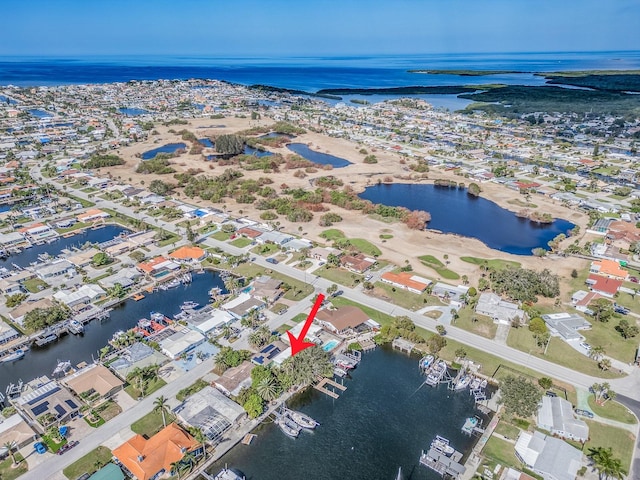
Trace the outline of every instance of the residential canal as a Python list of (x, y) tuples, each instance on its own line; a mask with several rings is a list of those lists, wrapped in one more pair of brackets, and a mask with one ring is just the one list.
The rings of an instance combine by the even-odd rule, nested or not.
[(432, 218), (427, 228), (478, 239), (490, 248), (517, 255), (532, 255), (532, 250), (536, 248), (548, 249), (547, 243), (561, 233), (565, 234), (576, 225), (560, 218), (549, 224), (542, 224), (518, 217), (512, 212), (485, 198), (468, 195), (466, 189), (439, 187), (429, 184), (385, 184), (368, 187), (359, 197), (376, 203), (392, 206), (402, 206), (412, 210), (424, 210), (430, 212)]
[(418, 464), (421, 451), (428, 448), (436, 434), (449, 439), (453, 447), (464, 453), (472, 447), (473, 439), (460, 432), (465, 419), (476, 414), (487, 421), (474, 407), (473, 399), (468, 390), (455, 393), (447, 389), (446, 385), (418, 388), (424, 380), (418, 369), (418, 358), (395, 352), (386, 346), (364, 355), (363, 361), (353, 373), (353, 379), (345, 379), (347, 390), (335, 400), (313, 389), (308, 390), (294, 399), (290, 406), (307, 414), (321, 424), (312, 432), (301, 432), (297, 439), (288, 438), (275, 424), (263, 425), (253, 432), (258, 435), (250, 446), (239, 444), (210, 468), (209, 473), (217, 473), (224, 465), (241, 470), (248, 479), (279, 480), (284, 478), (314, 480), (333, 480), (343, 478), (353, 480), (392, 480), (401, 466), (406, 480), (433, 480), (441, 478), (437, 474)]
[(26, 382), (40, 375), (51, 375), (58, 361), (70, 360), (73, 366), (83, 361), (90, 362), (99, 355), (99, 350), (106, 345), (116, 331), (134, 327), (141, 318), (148, 318), (151, 311), (160, 312), (170, 317), (180, 312), (180, 305), (189, 299), (205, 306), (209, 301), (209, 290), (215, 286), (224, 289), (224, 283), (216, 272), (208, 271), (202, 274), (193, 274), (193, 280), (191, 284), (164, 291), (159, 291), (151, 294), (145, 293), (145, 298), (137, 302), (130, 299), (110, 312), (110, 318), (103, 321), (94, 321), (86, 325), (84, 335), (65, 335), (57, 341), (43, 348), (33, 347), (22, 360), (11, 363), (0, 363), (0, 392), (4, 393), (9, 382), (15, 383), (20, 379)]
[(87, 242), (92, 243), (100, 243), (108, 241), (116, 237), (123, 232), (128, 232), (128, 230), (118, 225), (107, 225), (96, 229), (87, 229), (82, 232), (69, 237), (60, 237), (51, 243), (45, 243), (42, 245), (34, 245), (18, 254), (13, 254), (4, 259), (0, 259), (0, 265), (5, 267), (11, 269), (13, 264), (23, 267), (27, 267), (34, 262), (40, 262), (38, 255), (47, 253), (52, 256), (56, 256), (62, 252), (62, 250), (74, 247), (79, 247)]

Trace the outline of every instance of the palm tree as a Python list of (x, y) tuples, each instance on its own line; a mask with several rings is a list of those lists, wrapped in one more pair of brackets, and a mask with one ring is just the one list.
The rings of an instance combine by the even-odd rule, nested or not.
[(204, 458), (206, 459), (207, 455), (206, 444), (207, 440), (206, 436), (201, 428), (194, 428), (192, 432), (194, 438), (199, 444), (202, 447), (203, 451)]
[(602, 358), (598, 364), (599, 368), (600, 368), (604, 371), (605, 371), (611, 368), (611, 360), (610, 360), (606, 358)]
[(196, 459), (195, 454), (191, 451), (187, 451), (181, 460), (181, 464), (186, 468), (187, 472), (191, 472), (196, 463)]
[(6, 441), (3, 446), (7, 451), (10, 455), (12, 459), (12, 464), (17, 466), (17, 462), (15, 456), (14, 450), (17, 446), (16, 442), (14, 441)]
[(598, 447), (596, 448), (590, 448), (587, 455), (594, 463), (594, 468), (598, 471), (599, 479), (602, 480), (606, 480), (610, 478), (620, 479), (624, 478), (624, 471), (622, 468), (621, 460), (613, 456), (612, 448)]
[(279, 390), (274, 377), (270, 376), (262, 379), (257, 383), (256, 387), (256, 391), (261, 398), (266, 401), (269, 402), (277, 398), (278, 396)]
[(173, 473), (177, 474), (178, 480), (182, 477), (181, 476), (183, 465), (181, 461), (175, 461), (170, 464), (171, 472), (169, 473)]
[(597, 361), (599, 361), (606, 352), (605, 351), (604, 347), (603, 347), (599, 345), (598, 346), (594, 346), (589, 352), (589, 357)]
[(168, 413), (167, 398), (161, 395), (154, 400), (154, 411), (160, 411), (162, 415), (163, 425), (163, 427), (166, 427), (166, 418), (165, 414)]
[(615, 399), (616, 395), (617, 395), (615, 391), (611, 390), (608, 390), (606, 393), (606, 397), (602, 403), (603, 406), (607, 401)]

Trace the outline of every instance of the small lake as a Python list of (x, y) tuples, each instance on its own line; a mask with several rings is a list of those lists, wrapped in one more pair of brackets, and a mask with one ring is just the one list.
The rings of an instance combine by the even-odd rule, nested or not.
[(272, 423), (260, 426), (255, 432), (257, 436), (249, 447), (239, 444), (212, 466), (210, 473), (216, 473), (226, 464), (243, 472), (247, 479), (273, 480), (290, 479), (325, 480), (345, 479), (356, 480), (393, 480), (400, 466), (405, 478), (413, 480), (435, 480), (440, 478), (436, 473), (418, 464), (422, 449), (427, 449), (436, 435), (448, 438), (452, 446), (463, 453), (469, 450), (475, 440), (461, 433), (465, 418), (476, 415), (488, 422), (474, 406), (473, 398), (467, 390), (455, 393), (448, 390), (445, 383), (435, 388), (425, 386), (419, 388), (424, 380), (418, 369), (418, 359), (395, 352), (389, 347), (380, 347), (375, 351), (365, 354), (361, 363), (352, 373), (353, 379), (344, 379), (347, 389), (335, 400), (313, 389), (309, 389), (291, 401), (290, 406), (307, 414), (321, 424), (312, 432), (301, 432), (297, 439), (288, 438)]
[(170, 317), (180, 312), (180, 306), (183, 302), (191, 300), (202, 305), (208, 304), (210, 300), (208, 292), (212, 287), (221, 287), (225, 293), (224, 283), (216, 272), (207, 271), (203, 274), (193, 274), (193, 283), (164, 291), (159, 291), (151, 294), (145, 293), (145, 298), (139, 301), (127, 300), (120, 306), (115, 307), (110, 313), (110, 318), (101, 322), (94, 321), (86, 325), (84, 335), (68, 335), (61, 337), (58, 341), (41, 348), (35, 347), (28, 352), (24, 359), (11, 363), (0, 363), (0, 391), (4, 393), (9, 382), (17, 383), (20, 378), (26, 382), (40, 375), (51, 375), (58, 361), (69, 360), (74, 365), (83, 361), (90, 362), (99, 355), (99, 350), (106, 345), (116, 331), (134, 327), (140, 318), (148, 318), (151, 311), (160, 312)]
[(5, 259), (0, 259), (0, 266), (4, 266), (12, 269), (11, 264), (15, 264), (21, 267), (27, 267), (33, 262), (40, 262), (38, 255), (46, 253), (52, 256), (57, 256), (65, 249), (73, 247), (78, 247), (87, 242), (94, 243), (100, 243), (108, 241), (118, 236), (122, 232), (128, 232), (125, 228), (115, 225), (107, 225), (98, 229), (88, 229), (81, 233), (76, 234), (70, 237), (60, 237), (50, 244), (46, 243), (42, 245), (34, 245), (18, 254), (13, 254)]
[(42, 110), (36, 109), (31, 109), (27, 112), (34, 116), (38, 118), (46, 118), (53, 117), (53, 114)]
[(145, 160), (153, 159), (157, 154), (162, 153), (173, 153), (181, 149), (186, 149), (186, 143), (170, 143), (154, 149), (146, 151), (142, 154), (142, 159)]
[(287, 148), (295, 153), (312, 162), (318, 164), (327, 165), (331, 165), (335, 168), (342, 168), (352, 164), (351, 162), (339, 157), (324, 153), (311, 150), (307, 145), (300, 143), (292, 143), (287, 145)]
[(466, 189), (439, 187), (429, 184), (391, 184), (368, 187), (359, 197), (373, 202), (391, 206), (402, 206), (412, 210), (424, 210), (430, 212), (432, 218), (427, 228), (478, 239), (490, 248), (517, 255), (531, 255), (534, 248), (548, 248), (547, 243), (560, 233), (566, 233), (575, 226), (570, 222), (559, 218), (550, 224), (541, 224), (517, 217), (514, 213), (482, 197), (475, 197), (468, 195)]
[(198, 142), (202, 144), (204, 146), (209, 148), (213, 148), (214, 147), (214, 143), (208, 138), (200, 138), (202, 139), (198, 139)]
[(247, 155), (252, 155), (258, 157), (262, 157), (274, 155), (271, 152), (267, 151), (260, 150), (249, 146), (250, 145), (246, 145), (245, 144), (243, 153)]
[(137, 108), (119, 108), (118, 111), (124, 115), (127, 116), (136, 116), (143, 115), (149, 113), (148, 111), (143, 109)]

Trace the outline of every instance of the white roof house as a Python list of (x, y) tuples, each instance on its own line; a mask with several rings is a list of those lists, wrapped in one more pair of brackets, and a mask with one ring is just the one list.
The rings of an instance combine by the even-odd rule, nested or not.
[(70, 307), (80, 304), (86, 304), (98, 299), (106, 295), (106, 293), (100, 286), (93, 284), (83, 284), (81, 287), (74, 291), (70, 290), (62, 290), (54, 293), (54, 298)]
[(163, 352), (169, 357), (174, 360), (186, 352), (194, 348), (204, 342), (205, 338), (202, 334), (194, 330), (185, 327), (183, 330), (177, 332), (160, 342), (160, 346)]
[(589, 437), (589, 426), (582, 420), (575, 418), (571, 403), (563, 398), (544, 396), (537, 415), (537, 422), (539, 427), (557, 436), (583, 442), (587, 441)]
[(577, 330), (591, 329), (592, 325), (579, 315), (566, 313), (559, 313), (542, 315), (541, 318), (545, 321), (552, 335), (562, 337), (565, 341), (574, 340), (580, 340), (584, 337)]
[(522, 432), (518, 438), (515, 447), (515, 454), (526, 466), (547, 480), (575, 480), (578, 471), (582, 464), (582, 452), (562, 440), (544, 435), (540, 432), (536, 431), (532, 433)]
[(236, 318), (230, 313), (226, 311), (218, 309), (214, 309), (204, 313), (201, 315), (197, 315), (188, 319), (187, 322), (191, 328), (198, 331), (204, 335), (206, 335), (210, 332), (214, 331), (216, 328), (220, 328), (236, 320)]
[(497, 294), (484, 292), (480, 294), (476, 307), (476, 313), (491, 317), (495, 322), (503, 324), (510, 324), (517, 317), (524, 321), (525, 316), (525, 312), (519, 308), (517, 304), (505, 301)]
[(75, 273), (75, 267), (72, 263), (65, 259), (61, 259), (41, 266), (36, 267), (35, 272), (38, 277), (44, 280), (55, 277), (67, 274), (68, 273)]

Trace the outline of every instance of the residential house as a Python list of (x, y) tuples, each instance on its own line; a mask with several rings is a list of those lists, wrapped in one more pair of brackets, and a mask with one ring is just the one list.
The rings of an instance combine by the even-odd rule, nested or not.
[(614, 279), (600, 275), (592, 274), (587, 278), (586, 283), (591, 291), (612, 299), (624, 282), (621, 280)]
[(93, 222), (97, 220), (104, 219), (110, 217), (110, 214), (99, 209), (89, 209), (82, 213), (77, 215), (76, 219), (80, 222), (86, 223)]
[(585, 443), (589, 437), (589, 427), (583, 420), (577, 419), (574, 415), (573, 408), (570, 402), (560, 397), (551, 397), (544, 395), (537, 414), (537, 423), (539, 427), (550, 432), (552, 435)]
[(407, 272), (394, 273), (390, 272), (386, 272), (381, 277), (381, 281), (392, 285), (395, 287), (405, 289), (413, 293), (419, 294), (423, 293), (432, 282), (426, 278)]
[(205, 341), (204, 335), (194, 330), (188, 328), (184, 328), (159, 342), (161, 350), (170, 358), (174, 360), (187, 352), (193, 349)]
[(117, 284), (120, 284), (124, 288), (131, 288), (142, 275), (139, 270), (132, 267), (120, 269), (112, 275), (98, 280), (98, 282), (102, 287), (107, 289), (111, 288)]
[(241, 406), (231, 400), (218, 390), (210, 386), (208, 386), (203, 389), (190, 396), (181, 404), (174, 411), (183, 423), (192, 427), (201, 429), (204, 434), (210, 442), (215, 443), (221, 440), (223, 434), (234, 425), (246, 418), (246, 412)]
[(344, 335), (354, 331), (369, 320), (369, 316), (359, 308), (354, 306), (343, 306), (333, 310), (323, 309), (316, 314), (316, 321), (321, 325), (330, 331), (336, 334)]
[(67, 390), (55, 381), (51, 380), (43, 384), (36, 383), (18, 398), (14, 400), (14, 405), (26, 416), (33, 421), (36, 426), (40, 426), (43, 432), (50, 425), (54, 423), (62, 424), (78, 416), (80, 409), (79, 401)]
[(0, 320), (0, 345), (8, 343), (18, 338), (20, 335), (15, 329)]
[(480, 294), (475, 310), (476, 313), (490, 317), (497, 323), (509, 325), (517, 318), (522, 321), (524, 321), (526, 316), (525, 312), (519, 308), (517, 304), (503, 300), (499, 295), (492, 293), (484, 292)]
[(284, 291), (281, 289), (282, 281), (268, 276), (258, 276), (253, 282), (253, 289), (251, 293), (253, 297), (260, 299), (269, 303), (273, 303), (279, 299), (283, 295)]
[(549, 330), (552, 335), (561, 337), (564, 341), (581, 340), (584, 338), (578, 331), (579, 330), (591, 329), (591, 324), (580, 316), (575, 314), (563, 313), (541, 315), (541, 317), (546, 323)]
[(98, 394), (101, 399), (109, 398), (123, 388), (124, 383), (107, 368), (100, 364), (92, 364), (60, 380), (60, 382), (66, 386), (78, 396), (84, 393), (93, 394)]
[(207, 306), (190, 315), (186, 320), (188, 326), (204, 335), (208, 335), (232, 323), (237, 319), (233, 315), (226, 311)]
[(239, 235), (252, 239), (255, 239), (261, 235), (265, 233), (265, 231), (250, 227), (242, 227), (236, 231), (236, 234)]
[(168, 272), (175, 271), (180, 269), (180, 265), (173, 261), (162, 256), (157, 256), (151, 260), (144, 262), (138, 264), (137, 267), (144, 273), (150, 276), (154, 277), (158, 277), (164, 275)]
[(20, 305), (9, 312), (8, 314), (11, 320), (22, 326), (25, 316), (31, 311), (39, 308), (43, 309), (47, 309), (52, 307), (56, 304), (49, 298), (43, 298), (33, 302), (25, 302)]
[(182, 246), (168, 255), (173, 260), (181, 262), (200, 262), (206, 258), (207, 252), (203, 249), (199, 247), (195, 246)]
[(339, 256), (343, 253), (339, 250), (335, 249), (331, 247), (313, 247), (309, 252), (309, 257), (326, 263), (329, 255)]
[(228, 396), (237, 396), (243, 388), (247, 388), (252, 385), (251, 372), (255, 365), (248, 361), (244, 361), (243, 363), (236, 367), (229, 368), (218, 378), (214, 382), (215, 387)]
[(144, 343), (137, 342), (132, 345), (124, 349), (120, 354), (117, 359), (109, 364), (109, 368), (117, 374), (121, 378), (125, 379), (129, 373), (137, 368), (143, 368), (152, 365), (160, 365), (168, 361), (167, 357)]
[(70, 290), (61, 290), (54, 293), (53, 296), (55, 300), (66, 305), (71, 308), (77, 308), (82, 305), (87, 305), (106, 297), (106, 293), (100, 286), (93, 284), (84, 284), (74, 291)]
[(288, 234), (283, 233), (276, 231), (267, 231), (255, 238), (256, 242), (260, 244), (271, 243), (275, 244), (279, 246), (284, 246), (288, 242), (294, 239), (294, 237)]
[(251, 296), (249, 293), (243, 292), (234, 299), (222, 305), (221, 308), (232, 314), (235, 318), (240, 319), (246, 317), (251, 311), (262, 309), (265, 305), (263, 301)]
[(72, 263), (76, 268), (82, 268), (90, 265), (92, 262), (95, 255), (101, 251), (96, 248), (90, 248), (66, 257), (68, 261)]
[(252, 357), (251, 362), (257, 365), (265, 366), (271, 363), (274, 357), (275, 357), (281, 352), (288, 348), (288, 346), (278, 340), (277, 340), (262, 348), (259, 353), (258, 353)]
[(200, 446), (194, 438), (173, 422), (148, 439), (138, 434), (113, 450), (113, 454), (131, 477), (140, 480), (149, 480), (158, 478), (164, 474), (172, 473), (172, 464), (181, 460), (187, 452), (197, 452)]
[(34, 441), (36, 437), (36, 433), (18, 413), (14, 413), (14, 414), (0, 422), (0, 458), (4, 457), (8, 452), (4, 446), (8, 443), (14, 444), (18, 448), (25, 447)]
[(340, 259), (340, 264), (345, 268), (354, 272), (361, 274), (365, 272), (375, 264), (376, 260), (372, 258), (366, 257), (363, 254), (359, 253), (352, 255), (343, 255)]
[(18, 232), (10, 232), (4, 233), (0, 236), (0, 244), (4, 247), (9, 247), (13, 246), (18, 245), (25, 242), (25, 238), (22, 233)]
[(560, 439), (545, 435), (538, 431), (531, 432), (521, 432), (516, 442), (515, 449), (516, 457), (527, 467), (546, 480), (575, 480), (582, 463), (582, 452)]
[(44, 281), (66, 275), (73, 275), (76, 273), (75, 266), (71, 262), (66, 259), (60, 259), (46, 264), (42, 264), (34, 266), (34, 270), (37, 276)]
[(622, 280), (626, 279), (628, 275), (628, 271), (622, 268), (618, 262), (613, 260), (605, 259), (600, 260), (592, 262), (590, 269), (590, 273), (599, 275), (614, 279)]
[(432, 294), (444, 300), (448, 300), (450, 304), (459, 308), (463, 305), (463, 298), (467, 293), (470, 287), (462, 286), (454, 286), (446, 284), (441, 282), (437, 282), (432, 289)]

